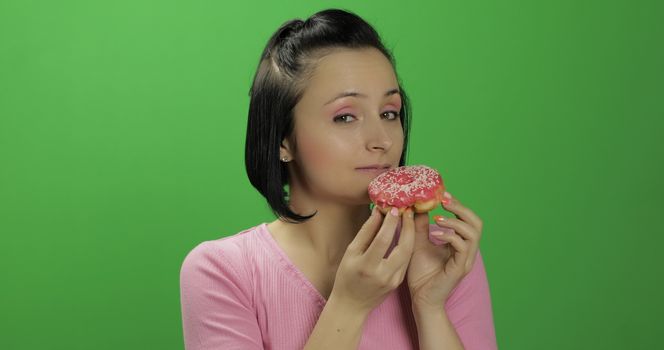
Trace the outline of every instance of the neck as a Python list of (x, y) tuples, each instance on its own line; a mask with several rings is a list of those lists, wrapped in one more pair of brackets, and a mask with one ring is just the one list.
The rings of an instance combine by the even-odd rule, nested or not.
[(309, 215), (316, 212), (314, 216), (302, 224), (294, 224), (276, 220), (290, 234), (288, 239), (307, 251), (321, 258), (331, 266), (337, 266), (343, 257), (346, 249), (370, 215), (369, 204), (350, 205), (324, 199), (320, 200), (311, 197), (303, 191), (290, 191), (290, 206), (292, 210), (301, 215)]

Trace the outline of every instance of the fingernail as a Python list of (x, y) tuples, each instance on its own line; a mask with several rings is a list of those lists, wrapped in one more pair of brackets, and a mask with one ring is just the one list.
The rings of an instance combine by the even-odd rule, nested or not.
[(399, 211), (398, 210), (396, 207), (392, 207), (391, 211), (389, 212), (394, 216), (398, 216)]
[(441, 201), (444, 206), (448, 206), (450, 203), (450, 199), (444, 198), (445, 199), (441, 199), (443, 200)]
[(444, 232), (442, 231), (433, 231), (435, 232), (431, 232), (431, 235), (438, 237), (443, 236), (444, 234)]
[(443, 216), (437, 215), (435, 217), (434, 215), (434, 220), (438, 222), (444, 222), (445, 220), (445, 218)]
[(449, 192), (445, 191), (443, 195), (444, 198), (451, 199), (452, 197), (452, 196)]
[(406, 210), (406, 214), (408, 218), (413, 218), (413, 210), (409, 208), (409, 209)]

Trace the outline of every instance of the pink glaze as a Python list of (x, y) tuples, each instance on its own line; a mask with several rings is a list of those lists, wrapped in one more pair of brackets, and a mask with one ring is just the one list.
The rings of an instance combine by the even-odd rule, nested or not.
[(422, 165), (416, 165), (412, 166), (404, 166), (392, 169), (379, 175), (370, 182), (368, 189), (370, 199), (378, 206), (384, 208), (388, 206), (393, 207), (404, 208), (412, 206), (417, 202), (424, 202), (436, 198), (438, 193), (444, 192), (445, 188), (441, 176), (435, 169)]

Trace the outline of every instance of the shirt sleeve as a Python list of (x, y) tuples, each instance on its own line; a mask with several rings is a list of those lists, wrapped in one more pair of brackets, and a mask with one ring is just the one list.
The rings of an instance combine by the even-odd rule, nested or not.
[(249, 279), (237, 272), (243, 269), (237, 269), (229, 263), (230, 259), (224, 256), (225, 251), (211, 242), (207, 241), (201, 243), (189, 252), (182, 264), (180, 272), (180, 296), (182, 316), (184, 341), (186, 350), (238, 349), (249, 350), (263, 349), (260, 329), (252, 306)]
[(478, 248), (472, 269), (459, 283), (450, 295), (445, 305), (447, 314), (466, 350), (493, 350), (497, 348), (489, 286), (482, 257)]

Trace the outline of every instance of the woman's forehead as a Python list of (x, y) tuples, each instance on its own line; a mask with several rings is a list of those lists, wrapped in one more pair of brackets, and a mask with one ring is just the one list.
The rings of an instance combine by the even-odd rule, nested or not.
[(335, 51), (322, 58), (317, 64), (305, 87), (303, 98), (311, 101), (322, 107), (340, 95), (346, 93), (364, 95), (377, 98), (383, 98), (385, 93), (399, 87), (393, 67), (387, 58), (379, 51), (375, 49), (348, 49)]

